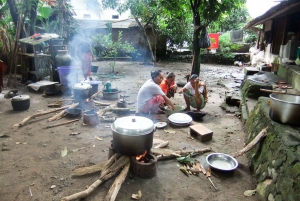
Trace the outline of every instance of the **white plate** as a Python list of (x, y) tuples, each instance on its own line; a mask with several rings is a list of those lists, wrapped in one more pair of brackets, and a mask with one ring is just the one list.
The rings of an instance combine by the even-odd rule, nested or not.
[(157, 128), (163, 128), (167, 126), (167, 123), (165, 122), (158, 122), (153, 125)]
[(172, 122), (178, 124), (190, 124), (188, 123), (192, 122), (193, 119), (188, 115), (184, 113), (176, 113), (171, 115), (167, 118)]
[(181, 127), (186, 126), (190, 125), (190, 123), (188, 123), (180, 124), (172, 122), (170, 123), (176, 126), (183, 126)]

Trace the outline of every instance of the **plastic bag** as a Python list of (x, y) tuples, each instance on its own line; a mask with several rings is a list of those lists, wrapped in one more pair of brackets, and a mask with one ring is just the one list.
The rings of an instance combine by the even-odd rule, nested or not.
[(209, 48), (211, 45), (210, 39), (207, 32), (206, 28), (204, 28), (201, 33), (200, 40), (199, 39), (199, 44), (200, 48)]

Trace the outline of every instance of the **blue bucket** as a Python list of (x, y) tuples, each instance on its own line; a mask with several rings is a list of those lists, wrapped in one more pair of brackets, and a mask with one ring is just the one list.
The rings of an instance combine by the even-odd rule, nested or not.
[[(57, 67), (57, 69), (59, 74), (60, 82), (63, 85), (67, 86), (67, 85), (72, 83), (69, 83), (70, 80), (70, 82), (74, 83), (77, 83), (78, 78), (77, 75), (77, 71), (75, 67), (67, 66), (61, 66)], [(69, 81), (68, 80), (69, 78)]]

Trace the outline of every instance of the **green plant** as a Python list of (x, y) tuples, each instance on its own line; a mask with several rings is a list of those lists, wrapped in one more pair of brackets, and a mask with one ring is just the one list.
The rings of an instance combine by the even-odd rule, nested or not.
[(219, 63), (224, 63), (226, 64), (231, 62), (233, 63), (235, 55), (230, 51), (235, 50), (236, 50), (241, 46), (240, 44), (232, 43), (230, 37), (230, 32), (223, 33), (225, 34), (220, 35), (219, 40), (219, 48), (216, 55)]
[(112, 33), (110, 33), (106, 35), (99, 34), (95, 36), (93, 36), (90, 40), (92, 44), (93, 48), (93, 52), (95, 56), (104, 57), (109, 58), (107, 57), (112, 57), (113, 59), (113, 63), (111, 63), (112, 68), (112, 72), (114, 72), (114, 69), (117, 56), (121, 53), (128, 54), (135, 53), (137, 50), (129, 43), (127, 41), (123, 42), (121, 41), (122, 39), (122, 33), (120, 30), (119, 32), (117, 41), (113, 41), (112, 38)]

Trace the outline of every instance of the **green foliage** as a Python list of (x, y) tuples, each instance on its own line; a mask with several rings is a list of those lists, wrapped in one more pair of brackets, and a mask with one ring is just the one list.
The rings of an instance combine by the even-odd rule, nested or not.
[(112, 38), (112, 32), (107, 35), (97, 34), (99, 35), (93, 36), (90, 40), (91, 44), (92, 42), (94, 56), (95, 55), (99, 57), (112, 57), (114, 58), (114, 62), (112, 64), (112, 70), (114, 73), (114, 69), (116, 58), (119, 53), (123, 53), (128, 54), (134, 53), (137, 51), (131, 44), (126, 41), (122, 42), (122, 32), (120, 31), (118, 35), (118, 37), (117, 41), (113, 41)]
[(254, 33), (248, 30), (245, 30), (244, 33), (245, 33), (244, 40), (245, 43), (248, 43), (252, 45), (252, 44), (256, 44), (254, 43), (256, 42), (258, 38), (257, 34)]
[(227, 64), (228, 63), (233, 63), (235, 55), (230, 51), (235, 50), (236, 50), (241, 46), (240, 44), (232, 43), (230, 39), (230, 32), (223, 33), (225, 34), (220, 35), (219, 40), (219, 47), (217, 50), (217, 52), (216, 57), (218, 58), (218, 62), (221, 63)]

